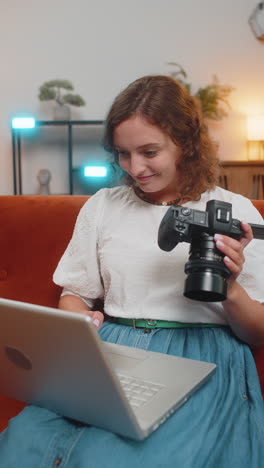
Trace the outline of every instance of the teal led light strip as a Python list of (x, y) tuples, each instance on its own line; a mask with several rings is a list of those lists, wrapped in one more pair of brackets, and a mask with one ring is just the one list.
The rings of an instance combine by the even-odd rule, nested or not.
[(87, 177), (106, 177), (107, 173), (107, 170), (105, 166), (85, 166), (84, 171), (84, 176)]
[(35, 118), (31, 117), (14, 117), (12, 120), (12, 128), (15, 129), (30, 129), (35, 128)]

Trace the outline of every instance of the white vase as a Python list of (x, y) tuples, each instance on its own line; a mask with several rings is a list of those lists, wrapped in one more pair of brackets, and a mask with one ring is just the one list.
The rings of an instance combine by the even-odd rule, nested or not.
[(58, 120), (65, 121), (70, 120), (71, 116), (71, 110), (69, 106), (65, 105), (56, 105), (58, 106), (54, 107), (54, 120)]

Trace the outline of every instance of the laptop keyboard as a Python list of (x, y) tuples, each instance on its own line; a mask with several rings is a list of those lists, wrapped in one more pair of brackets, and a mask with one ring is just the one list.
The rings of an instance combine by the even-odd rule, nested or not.
[(137, 408), (145, 404), (151, 400), (158, 392), (164, 388), (164, 385), (128, 376), (123, 374), (117, 373), (119, 379), (123, 389), (132, 407)]

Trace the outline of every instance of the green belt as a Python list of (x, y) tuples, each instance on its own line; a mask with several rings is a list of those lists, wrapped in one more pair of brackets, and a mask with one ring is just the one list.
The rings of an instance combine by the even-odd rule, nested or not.
[(111, 321), (122, 325), (131, 326), (134, 328), (145, 328), (149, 329), (156, 328), (175, 328), (198, 327), (221, 327), (225, 325), (211, 323), (213, 324), (205, 323), (186, 323), (174, 321), (157, 320), (145, 319), (134, 319), (118, 318), (112, 317)]

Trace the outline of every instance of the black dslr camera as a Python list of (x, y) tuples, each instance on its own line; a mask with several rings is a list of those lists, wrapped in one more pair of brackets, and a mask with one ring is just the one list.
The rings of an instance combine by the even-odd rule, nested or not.
[[(223, 261), (223, 255), (216, 247), (215, 242), (213, 237), (215, 233), (224, 234), (239, 240), (242, 237), (243, 231), (240, 226), (240, 221), (232, 218), (232, 206), (230, 203), (214, 200), (210, 200), (206, 206), (206, 211), (200, 211), (176, 205), (172, 205), (168, 210), (162, 220), (159, 228), (158, 237), (158, 244), (161, 249), (166, 251), (170, 251), (180, 242), (186, 242), (190, 243), (189, 260), (185, 265), (185, 272), (187, 276), (184, 289), (184, 296), (195, 300), (215, 302), (226, 300), (227, 285), (226, 280), (230, 277), (231, 273), (225, 265)], [(264, 225), (249, 224), (252, 229), (254, 238), (260, 239), (264, 239)]]

